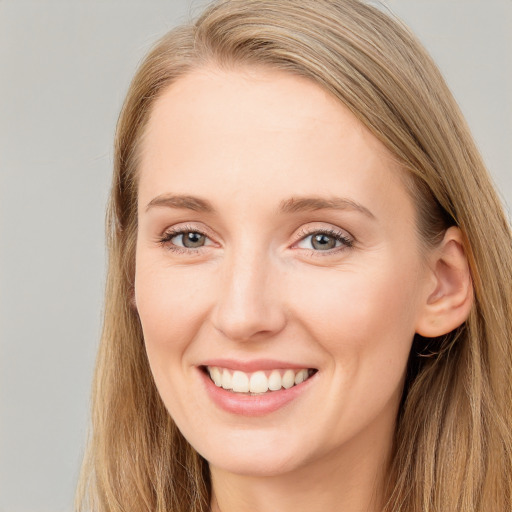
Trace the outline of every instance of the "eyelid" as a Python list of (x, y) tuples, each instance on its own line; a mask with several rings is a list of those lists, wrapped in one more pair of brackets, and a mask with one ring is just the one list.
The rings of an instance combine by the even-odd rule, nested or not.
[[(197, 252), (202, 249), (216, 244), (216, 243), (209, 230), (202, 227), (193, 226), (189, 224), (179, 224), (167, 227), (158, 235), (157, 241), (160, 245), (179, 250), (180, 249), (186, 252)], [(196, 233), (203, 235), (212, 243), (196, 248), (188, 248), (176, 245), (171, 243), (171, 239), (175, 237), (189, 232)]]
[[(295, 250), (305, 251), (313, 256), (332, 256), (348, 249), (352, 248), (355, 242), (355, 238), (350, 233), (343, 229), (331, 226), (329, 227), (302, 227), (296, 235), (294, 235), (295, 240), (292, 246)], [(297, 247), (298, 243), (315, 234), (324, 234), (335, 239), (341, 245), (330, 249), (324, 250), (306, 249), (308, 248)]]
[(294, 235), (294, 244), (308, 236), (318, 233), (324, 233), (328, 235), (336, 236), (355, 242), (355, 237), (350, 233), (346, 230), (333, 225), (325, 226), (314, 225), (309, 227), (305, 226), (301, 227), (299, 231)]
[[(294, 240), (291, 247), (294, 249), (308, 252), (314, 255), (332, 255), (337, 252), (345, 250), (353, 246), (355, 239), (350, 233), (343, 229), (330, 225), (329, 227), (319, 226), (301, 227), (299, 231), (293, 236)], [(168, 227), (158, 236), (158, 243), (161, 245), (177, 252), (196, 254), (209, 247), (218, 245), (210, 234), (210, 230), (206, 228), (194, 226), (184, 223)], [(342, 245), (326, 250), (320, 250), (297, 247), (298, 243), (315, 234), (324, 234), (337, 240)], [(191, 232), (200, 234), (212, 243), (205, 243), (205, 245), (193, 248), (185, 247), (171, 243), (172, 238)]]
[(168, 226), (160, 232), (158, 236), (162, 237), (169, 233), (176, 233), (178, 234), (184, 232), (195, 232), (200, 233), (213, 239), (211, 230), (205, 227), (201, 226), (193, 225), (187, 222), (183, 222), (185, 223), (180, 223)]

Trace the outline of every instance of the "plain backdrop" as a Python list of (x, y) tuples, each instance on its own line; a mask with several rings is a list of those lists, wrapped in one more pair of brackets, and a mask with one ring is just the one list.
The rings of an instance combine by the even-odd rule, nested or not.
[[(104, 244), (104, 210), (110, 182), (113, 133), (121, 103), (137, 64), (156, 39), (173, 26), (199, 13), (206, 0), (36, 0), (0, 0), (0, 491), (0, 512), (70, 512), (87, 430), (90, 382), (101, 325), (105, 263)], [(505, 203), (512, 205), (512, 0), (389, 0), (385, 3), (412, 27), (438, 63), (463, 110)]]

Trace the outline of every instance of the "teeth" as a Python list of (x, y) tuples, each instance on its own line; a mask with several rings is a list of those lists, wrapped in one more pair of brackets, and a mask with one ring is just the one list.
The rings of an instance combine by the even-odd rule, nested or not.
[(278, 370), (273, 370), (268, 379), (268, 389), (272, 390), (273, 391), (280, 390), (282, 386), (282, 380), (281, 375)]
[(305, 381), (310, 375), (310, 371), (307, 369), (294, 370), (290, 369), (284, 370), (272, 370), (270, 373), (262, 371), (257, 371), (251, 374), (240, 371), (232, 371), (224, 368), (214, 367), (207, 367), (208, 372), (215, 385), (224, 389), (239, 393), (252, 393), (259, 394), (282, 389), (288, 389)]
[(249, 379), (247, 375), (243, 372), (239, 371), (235, 371), (233, 374), (232, 383), (232, 390), (236, 392), (240, 392), (245, 393), (249, 392)]
[(213, 367), (210, 372), (210, 375), (216, 386), (221, 387), (222, 385), (222, 375), (218, 367)]
[(228, 370), (224, 369), (222, 372), (222, 379), (221, 384), (223, 389), (229, 390), (232, 389), (232, 378), (231, 374)]
[(282, 386), (286, 389), (288, 389), (292, 387), (295, 383), (295, 372), (292, 370), (286, 370), (282, 378)]
[(252, 393), (263, 393), (267, 392), (269, 388), (268, 379), (263, 371), (259, 371), (252, 374), (250, 378), (249, 385), (249, 391)]
[(296, 385), (301, 383), (308, 378), (308, 371), (304, 369), (296, 373), (294, 383)]

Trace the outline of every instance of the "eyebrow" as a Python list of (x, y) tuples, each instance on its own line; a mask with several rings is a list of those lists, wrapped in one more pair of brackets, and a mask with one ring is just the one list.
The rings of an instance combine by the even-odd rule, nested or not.
[(190, 210), (208, 213), (214, 213), (215, 210), (209, 201), (197, 197), (185, 195), (175, 195), (167, 194), (165, 195), (157, 196), (149, 202), (146, 208), (146, 211), (155, 206), (162, 207), (167, 207), (181, 209), (190, 209)]
[[(314, 196), (316, 197), (294, 197), (281, 201), (277, 213), (284, 214), (320, 210), (324, 209), (347, 210), (357, 211), (372, 219), (375, 218), (374, 214), (366, 207), (352, 200), (346, 198), (336, 197), (327, 198)], [(215, 209), (208, 200), (193, 196), (187, 195), (180, 195), (165, 194), (156, 197), (149, 202), (146, 208), (146, 211), (153, 207), (166, 207), (180, 209), (187, 209), (200, 212), (209, 213), (215, 213)]]
[(279, 213), (290, 213), (319, 210), (323, 209), (350, 210), (357, 211), (372, 219), (375, 218), (374, 214), (364, 206), (350, 199), (338, 197), (325, 198), (321, 197), (293, 197), (280, 203)]

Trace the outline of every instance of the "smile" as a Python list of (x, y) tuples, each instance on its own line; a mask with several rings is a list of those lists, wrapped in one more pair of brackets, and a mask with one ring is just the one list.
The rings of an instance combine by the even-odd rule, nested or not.
[(216, 366), (206, 366), (206, 371), (213, 383), (218, 387), (231, 392), (251, 395), (255, 394), (259, 395), (284, 389), (289, 389), (300, 384), (310, 378), (317, 371), (314, 369), (285, 369), (261, 370), (249, 373), (238, 370), (232, 370)]

